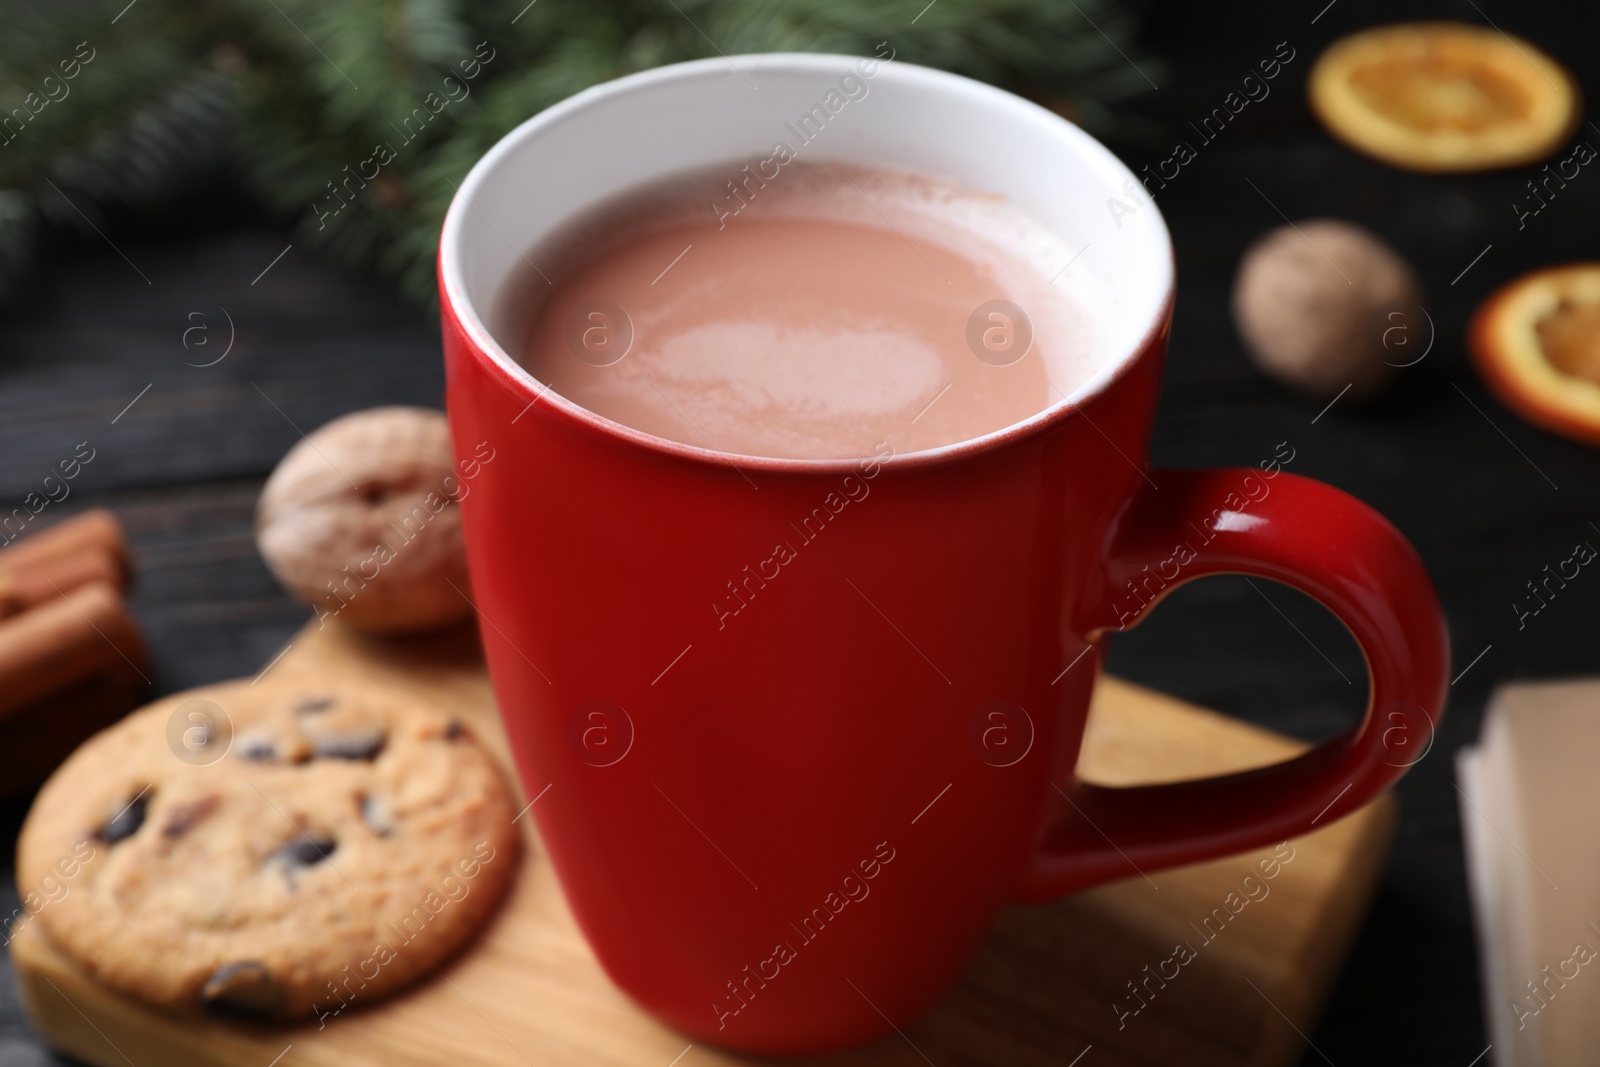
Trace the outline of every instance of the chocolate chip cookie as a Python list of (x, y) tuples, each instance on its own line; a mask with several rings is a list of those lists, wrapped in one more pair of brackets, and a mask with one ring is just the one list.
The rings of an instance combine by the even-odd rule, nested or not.
[[(100, 981), (124, 994), (161, 1007), (257, 1018), (322, 1017), (373, 1002), (422, 977), (480, 928), (503, 896), (517, 867), (519, 845), (512, 794), (494, 761), (460, 723), (426, 707), (356, 686), (323, 688), (290, 678), (225, 684), (173, 696), (141, 710), (87, 742), (54, 774), (38, 795), (19, 842), (18, 881), (25, 888), (50, 878), (68, 888), (35, 916), (51, 940)], [(64, 877), (63, 857), (72, 859), (72, 878)]]

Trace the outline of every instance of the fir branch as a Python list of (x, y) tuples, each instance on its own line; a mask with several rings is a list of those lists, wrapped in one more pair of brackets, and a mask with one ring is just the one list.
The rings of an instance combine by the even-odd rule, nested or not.
[[(406, 293), (428, 304), (434, 299), (433, 263), (440, 221), (466, 170), (503, 135), (536, 112), (593, 84), (660, 64), (724, 54), (803, 50), (871, 55), (886, 41), (900, 60), (948, 69), (1031, 95), (1103, 132), (1113, 120), (1112, 105), (1160, 77), (1157, 67), (1132, 53), (1133, 9), (1117, 0), (895, 0), (876, 6), (849, 0), (480, 0), (142, 0), (112, 27), (92, 8), (13, 16), (0, 40), (0, 288), (25, 267), (40, 220), (81, 225), (45, 182), (71, 189), (78, 206), (149, 203), (214, 170), (225, 139), (247, 184), (265, 203), (293, 219), (299, 235), (345, 263), (394, 277)], [(62, 78), (81, 41), (95, 53), (73, 79)], [(47, 76), (58, 98), (40, 105)], [(22, 106), (7, 131), (6, 115)]]

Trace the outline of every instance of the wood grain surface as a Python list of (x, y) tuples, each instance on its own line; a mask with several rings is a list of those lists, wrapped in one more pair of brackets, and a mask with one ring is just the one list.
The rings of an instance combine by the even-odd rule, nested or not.
[[(1106, 885), (1049, 906), (1008, 908), (955, 993), (901, 1036), (813, 1063), (847, 1067), (931, 1062), (1058, 1066), (1088, 1047), (1105, 1067), (1285, 1067), (1296, 1060), (1303, 1031), (1310, 1029), (1375, 884), (1394, 823), (1394, 801), (1389, 796), (1278, 851), (1272, 849)], [(528, 847), (513, 895), (480, 938), (432, 979), (392, 1001), (299, 1027), (255, 1027), (159, 1014), (98, 986), (50, 945), (40, 923), (25, 924), (10, 946), (23, 998), (41, 1033), (54, 1045), (97, 1067), (158, 1063), (174, 1067), (429, 1067), (447, 1063), (465, 1067), (666, 1065), (682, 1053), (685, 1067), (742, 1067), (759, 1061), (696, 1044), (644, 1015), (606, 978), (578, 932), (528, 818), (522, 819)], [(1259, 766), (1302, 750), (1297, 742), (1108, 677), (1098, 687), (1080, 765), (1083, 775), (1105, 784), (1177, 779)], [(275, 678), (298, 676), (401, 693), (449, 708), (472, 726), (511, 771), (486, 673), (470, 631), (439, 640), (382, 641), (311, 623), (270, 669)], [(1147, 977), (1182, 942), (1193, 956), (1169, 982)], [(1275, 874), (1263, 879), (1257, 862), (1270, 856)]]

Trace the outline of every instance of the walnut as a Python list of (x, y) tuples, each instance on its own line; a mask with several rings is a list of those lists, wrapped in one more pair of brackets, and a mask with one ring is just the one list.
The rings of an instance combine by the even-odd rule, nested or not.
[(465, 490), (455, 471), (448, 425), (442, 413), (418, 408), (384, 407), (349, 414), (326, 424), (293, 447), (267, 479), (257, 507), (256, 542), (271, 571), (290, 593), (313, 606), (322, 620), (332, 617), (373, 632), (408, 632), (440, 628), (460, 621), (472, 612), (458, 502)]
[(1320, 398), (1335, 397), (1348, 387), (1351, 400), (1373, 396), (1387, 386), (1399, 368), (1417, 360), (1431, 339), (1432, 328), (1424, 312), (1422, 291), (1410, 264), (1378, 237), (1355, 224), (1331, 219), (1316, 219), (1276, 228), (1253, 243), (1242, 258), (1233, 293), (1233, 316), (1247, 351), (1260, 369), (1299, 392)]

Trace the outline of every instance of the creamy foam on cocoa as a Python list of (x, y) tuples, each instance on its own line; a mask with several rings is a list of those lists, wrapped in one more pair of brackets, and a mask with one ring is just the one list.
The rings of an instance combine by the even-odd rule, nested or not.
[(593, 212), (528, 255), (538, 266), (509, 288), (501, 317), (524, 342), (514, 353), (530, 372), (561, 395), (599, 415), (660, 437), (728, 453), (806, 459), (862, 457), (886, 440), (900, 454), (972, 439), (1027, 419), (1067, 395), (1094, 374), (1109, 347), (1098, 291), (1081, 269), (1055, 279), (1078, 253), (1004, 199), (928, 178), (876, 169), (790, 162), (768, 180), (736, 165), (655, 186)]

